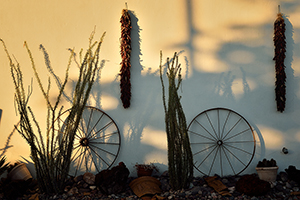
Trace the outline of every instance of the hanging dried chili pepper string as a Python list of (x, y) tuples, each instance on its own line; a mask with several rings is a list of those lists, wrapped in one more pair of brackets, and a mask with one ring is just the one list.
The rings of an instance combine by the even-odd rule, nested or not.
[(275, 55), (273, 59), (275, 62), (276, 78), (275, 87), (276, 99), (277, 107), (277, 111), (283, 112), (285, 108), (285, 104), (286, 98), (285, 96), (286, 92), (286, 85), (285, 87), (286, 78), (285, 67), (284, 62), (286, 49), (285, 32), (285, 25), (284, 20), (282, 16), (282, 13), (280, 13), (280, 6), (279, 8), (279, 12), (278, 12), (276, 21), (274, 23), (274, 35), (273, 39), (275, 48)]
[(123, 105), (124, 108), (128, 108), (130, 106), (131, 92), (130, 71), (131, 65), (130, 61), (131, 51), (131, 39), (130, 35), (131, 31), (131, 24), (130, 15), (127, 8), (122, 10), (122, 15), (120, 20), (121, 26), (121, 46), (120, 44), (121, 50), (121, 55), (122, 59), (121, 66), (120, 74), (121, 78), (120, 83), (121, 94), (121, 98)]

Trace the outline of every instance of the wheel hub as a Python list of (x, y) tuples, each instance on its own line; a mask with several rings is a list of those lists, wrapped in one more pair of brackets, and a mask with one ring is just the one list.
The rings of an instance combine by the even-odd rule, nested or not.
[(81, 138), (80, 141), (80, 145), (85, 147), (89, 145), (89, 141), (88, 138), (84, 137), (85, 138)]
[(218, 140), (217, 143), (219, 146), (223, 145), (223, 141), (222, 140)]

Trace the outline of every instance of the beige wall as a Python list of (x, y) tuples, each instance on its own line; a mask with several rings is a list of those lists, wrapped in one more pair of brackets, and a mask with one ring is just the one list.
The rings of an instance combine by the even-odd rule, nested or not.
[[(116, 0), (112, 1), (98, 0), (82, 1), (78, 0), (52, 1), (31, 0), (23, 1), (19, 0), (11, 1), (0, 0), (0, 37), (5, 41), (9, 51), (16, 57), (22, 67), (26, 84), (30, 84), (30, 80), (33, 75), (28, 56), (22, 42), (26, 41), (31, 49), (43, 80), (47, 81), (42, 54), (38, 47), (42, 43), (49, 53), (52, 65), (57, 74), (63, 77), (69, 54), (66, 48), (74, 48), (78, 51), (82, 48), (87, 48), (89, 35), (96, 25), (96, 39), (106, 30), (106, 36), (101, 51), (101, 58), (106, 61), (102, 71), (100, 85), (95, 85), (93, 94), (99, 94), (98, 98), (92, 98), (89, 104), (102, 109), (116, 121), (122, 134), (122, 144), (120, 153), (117, 161), (124, 161), (132, 171), (132, 166), (137, 162), (158, 162), (164, 171), (167, 161), (166, 140), (164, 128), (164, 118), (158, 69), (159, 63), (159, 50), (163, 51), (164, 59), (168, 56), (172, 56), (175, 51), (180, 52), (180, 60), (183, 66), (182, 102), (188, 124), (199, 112), (212, 107), (227, 107), (240, 113), (251, 123), (260, 137), (255, 158), (248, 172), (252, 172), (258, 159), (274, 157), (278, 162), (281, 170), (292, 164), (300, 167), (299, 157), (300, 125), (300, 91), (299, 87), (300, 63), (300, 25), (299, 20), (300, 4), (298, 0), (180, 0)], [(274, 91), (273, 34), (273, 24), (276, 17), (278, 3), (287, 19), (287, 100), (286, 111), (281, 114), (276, 111)], [(121, 60), (119, 52), (120, 22), (121, 11), (125, 6), (125, 1), (133, 14), (132, 85), (132, 106), (127, 110), (123, 109), (119, 96), (119, 81), (118, 76)], [(0, 148), (5, 147), (6, 139), (13, 129), (13, 125), (18, 122), (14, 107), (13, 98), (14, 90), (7, 59), (4, 50), (0, 51), (1, 87), (0, 109), (3, 109), (0, 127)], [(6, 155), (10, 161), (19, 160), (20, 156), (29, 157), (29, 147), (16, 132), (10, 140)], [(34, 93), (30, 101), (43, 128), (44, 126), (45, 104), (34, 79)], [(288, 155), (283, 155), (280, 150), (285, 146), (291, 151)], [(71, 78), (75, 79), (76, 69), (74, 65)], [(245, 80), (249, 88), (245, 89)]]

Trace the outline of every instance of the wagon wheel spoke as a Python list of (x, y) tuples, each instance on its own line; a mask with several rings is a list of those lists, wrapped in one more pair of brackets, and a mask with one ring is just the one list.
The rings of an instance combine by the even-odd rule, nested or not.
[(214, 147), (210, 152), (202, 161), (197, 167), (200, 167), (209, 157), (215, 150), (217, 148), (216, 144)]
[(91, 150), (104, 162), (108, 167), (109, 165), (109, 163), (104, 160), (92, 147)]
[[(207, 130), (201, 123), (196, 120), (195, 119), (195, 123), (196, 123), (200, 126), (209, 134), (212, 139), (217, 140), (217, 138), (216, 138), (210, 133), (211, 132)], [(191, 132), (192, 132), (192, 131), (191, 130)]]
[(92, 141), (105, 138), (110, 137), (111, 137), (116, 134), (118, 134), (118, 132), (115, 132), (107, 134), (100, 136), (96, 137), (96, 136), (90, 139), (90, 141)]
[(198, 154), (206, 151), (214, 147), (216, 147), (216, 145), (214, 144), (201, 150), (193, 154), (194, 156)]

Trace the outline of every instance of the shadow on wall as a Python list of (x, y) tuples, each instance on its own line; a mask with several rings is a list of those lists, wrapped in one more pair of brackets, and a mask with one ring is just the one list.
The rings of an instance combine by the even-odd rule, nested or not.
[[(0, 150), (1, 154), (0, 152), (0, 158), (5, 155), (6, 151), (10, 148), (14, 146), (13, 145), (9, 145), (12, 137), (15, 132), (16, 131), (17, 131), (15, 127), (17, 127), (19, 125), (19, 121), (15, 126), (12, 131), (7, 138), (6, 141), (4, 148), (1, 148)], [(1, 123), (2, 115), (3, 110), (1, 108), (0, 111), (0, 121)]]
[[(119, 101), (117, 108), (105, 111), (116, 123), (119, 128), (121, 137), (121, 145), (118, 157), (113, 166), (117, 163), (126, 160), (126, 164), (132, 172), (134, 168), (129, 167), (139, 162), (140, 163), (145, 163), (146, 161), (145, 157), (150, 153), (155, 151), (166, 156), (165, 147), (159, 148), (141, 142), (146, 126), (156, 127), (158, 123), (159, 125), (158, 129), (163, 129), (164, 125), (164, 114), (162, 111), (162, 100), (160, 94), (159, 96), (161, 89), (158, 70), (153, 73), (150, 68), (143, 76), (141, 72), (145, 69), (142, 65), (141, 62), (140, 33), (141, 30), (138, 24), (138, 19), (136, 15), (133, 11), (129, 11), (130, 13), (132, 26), (131, 35), (132, 40), (131, 65), (131, 91), (132, 95), (131, 100), (131, 105), (128, 109), (124, 109), (121, 102), (120, 97), (119, 75), (117, 75), (114, 81), (107, 83), (100, 83), (100, 74), (97, 78), (92, 89), (90, 97), (92, 100), (87, 103), (88, 105), (92, 105), (100, 109), (102, 108), (101, 101), (101, 96), (103, 93), (108, 94)], [(165, 164), (152, 162), (161, 169), (167, 169)], [(68, 85), (73, 89), (75, 81)], [(99, 154), (102, 152), (99, 149)]]
[(290, 113), (294, 110), (292, 108), (296, 106), (295, 104), (296, 102), (292, 100), (297, 98), (296, 92), (297, 92), (299, 88), (295, 86), (298, 86), (297, 81), (294, 75), (294, 69), (292, 68), (293, 58), (294, 47), (295, 43), (293, 39), (294, 28), (289, 19), (288, 16), (284, 15), (283, 16), (286, 26), (286, 34), (285, 32), (286, 40), (286, 57), (285, 62), (286, 70), (286, 97), (287, 95), (286, 104), (287, 106), (286, 113)]
[[(209, 102), (204, 104), (214, 107), (220, 106), (234, 109), (239, 112), (249, 120), (256, 133), (257, 141), (260, 146), (257, 150), (256, 155), (257, 160), (264, 158), (266, 150), (264, 139), (264, 133), (261, 133), (256, 124), (258, 124), (278, 130), (284, 133), (290, 130), (295, 130), (300, 128), (299, 124), (295, 121), (291, 121), (289, 117), (285, 117), (286, 114), (295, 115), (295, 110), (299, 110), (299, 106), (300, 100), (295, 96), (298, 90), (299, 80), (294, 77), (294, 71), (292, 68), (294, 45), (293, 35), (294, 31), (292, 24), (286, 16), (284, 16), (286, 25), (286, 34), (287, 50), (285, 62), (286, 68), (287, 80), (286, 84), (287, 88), (287, 98), (285, 114), (280, 114), (276, 113), (275, 96), (274, 86), (271, 86), (265, 83), (266, 74), (274, 73), (275, 78), (274, 63), (268, 49), (263, 44), (249, 45), (237, 42), (228, 42), (224, 43), (218, 52), (218, 58), (230, 68), (227, 72), (213, 73), (198, 72), (195, 65), (191, 65), (194, 73), (189, 79), (184, 81), (185, 87), (195, 88), (195, 85), (199, 85), (198, 91), (190, 90), (182, 100), (185, 106), (185, 111), (189, 114), (195, 112), (196, 109), (189, 105), (198, 105), (201, 107), (200, 99), (204, 102)], [(259, 26), (257, 30), (265, 34), (268, 29), (271, 35), (263, 34), (263, 40), (272, 40), (273, 26), (270, 24), (264, 24)], [(197, 52), (190, 42), (185, 45), (178, 45), (189, 47), (190, 58), (194, 58)], [(196, 32), (191, 23), (189, 23), (189, 37), (196, 37)], [(250, 29), (255, 27), (243, 26), (230, 27), (236, 31)], [(294, 139), (296, 135), (291, 135), (285, 140), (295, 143)], [(189, 16), (192, 15), (192, 10), (188, 8), (187, 12)], [(187, 8), (191, 7), (191, 1), (187, 1)], [(273, 116), (268, 113), (274, 113)], [(204, 110), (208, 108), (201, 108)], [(263, 113), (264, 110), (268, 112)]]
[[(197, 30), (193, 26), (193, 18), (192, 1), (187, 0), (188, 38), (186, 44), (176, 44), (169, 47), (172, 48), (176, 47), (180, 49), (185, 49), (189, 55), (190, 63), (185, 56), (186, 75), (182, 88), (183, 93), (182, 104), (185, 111), (188, 124), (194, 116), (207, 109), (213, 107), (224, 107), (232, 109), (238, 112), (249, 121), (255, 132), (258, 145), (255, 158), (252, 162), (256, 165), (256, 161), (265, 157), (266, 149), (264, 139), (264, 134), (258, 128), (257, 124), (276, 129), (285, 132), (290, 128), (299, 129), (299, 124), (290, 121), (282, 115), (276, 113), (274, 86), (265, 83), (266, 74), (275, 73), (274, 63), (267, 47), (263, 44), (249, 45), (242, 43), (229, 41), (223, 43), (216, 56), (224, 63), (228, 66), (228, 70), (217, 73), (203, 72), (198, 70), (200, 67), (196, 65), (195, 59), (197, 52), (193, 42), (195, 37), (201, 36), (201, 32)], [(132, 21), (132, 95), (132, 101), (131, 108), (124, 111), (120, 103), (118, 108), (108, 111), (118, 123), (122, 133), (123, 144), (121, 148), (120, 159), (125, 158), (129, 164), (134, 164), (138, 161), (142, 161), (139, 155), (141, 155), (145, 158), (153, 152), (158, 152), (162, 154), (167, 154), (166, 149), (161, 149), (154, 145), (142, 143), (143, 134), (145, 134), (145, 129), (151, 127), (164, 132), (164, 115), (162, 106), (161, 89), (158, 70), (154, 71), (150, 68), (146, 70), (141, 63), (140, 32), (141, 30), (138, 24), (138, 18), (135, 13), (131, 11)], [(286, 60), (286, 71), (288, 76), (287, 83), (287, 104), (285, 113), (291, 113), (300, 102), (295, 96), (299, 82), (293, 75), (292, 63), (293, 47), (293, 27), (286, 17), (287, 31), (286, 33), (288, 49)], [(102, 90), (109, 93), (119, 99), (119, 84), (116, 79), (114, 82), (101, 85)], [(264, 33), (262, 40), (272, 40), (272, 36), (273, 28), (272, 24), (265, 23), (254, 28), (263, 33), (269, 32), (270, 35)], [(250, 29), (254, 27), (245, 25), (243, 26), (234, 26), (230, 28), (237, 31), (242, 31)], [(274, 111), (274, 116), (269, 115)], [(264, 114), (263, 110), (269, 111)], [(283, 127), (281, 124), (287, 124)]]
[[(300, 110), (300, 100), (295, 96), (298, 90), (299, 80), (294, 77), (294, 72), (292, 68), (294, 46), (293, 35), (294, 29), (287, 16), (285, 16), (286, 28), (287, 53), (286, 57), (287, 89), (286, 111), (282, 114), (276, 114), (274, 85), (269, 85), (265, 82), (266, 76), (272, 72), (275, 77), (274, 63), (267, 47), (263, 44), (250, 45), (232, 41), (223, 42), (215, 56), (227, 66), (229, 70), (216, 73), (200, 71), (201, 67), (196, 65), (195, 59), (198, 52), (194, 42), (196, 38), (199, 39), (202, 33), (194, 27), (195, 12), (193, 13), (193, 1), (186, 0), (187, 27), (188, 37), (186, 43), (169, 46), (171, 48), (179, 48), (178, 52), (183, 52), (189, 55), (190, 61), (185, 56), (186, 75), (182, 85), (182, 104), (188, 124), (198, 113), (213, 107), (225, 107), (236, 111), (246, 118), (254, 129), (259, 146), (253, 164), (265, 157), (266, 149), (264, 139), (264, 133), (257, 127), (261, 125), (285, 132), (292, 130), (300, 130), (300, 125), (296, 120), (291, 122), (290, 117), (284, 117), (286, 113), (292, 115)], [(142, 30), (138, 23), (138, 18), (136, 12), (130, 11), (132, 26), (131, 78), (132, 90), (131, 107), (127, 109), (123, 108), (120, 102), (120, 94), (119, 79), (118, 74), (113, 82), (99, 84), (101, 76), (99, 73), (90, 95), (95, 102), (95, 107), (101, 109), (101, 95), (105, 93), (119, 100), (117, 108), (105, 112), (114, 119), (120, 130), (122, 143), (119, 156), (114, 165), (125, 158), (127, 166), (133, 165), (137, 162), (145, 162), (148, 157), (167, 155), (166, 147), (156, 142), (160, 140), (166, 140), (164, 118), (161, 93), (161, 84), (159, 78), (159, 69), (153, 70), (142, 65), (141, 58), (142, 54), (140, 33)], [(229, 27), (235, 31), (246, 31), (252, 28), (261, 33), (271, 33), (263, 34), (261, 39), (265, 41), (272, 40), (272, 24), (265, 23), (254, 27), (247, 25)], [(163, 171), (167, 166), (158, 162), (156, 162)], [(148, 136), (142, 134), (151, 134), (152, 129), (159, 134)], [(291, 143), (296, 135), (289, 135)], [(146, 137), (151, 139), (146, 143), (142, 142)], [(74, 82), (69, 85), (72, 91)], [(156, 59), (159, 64), (159, 52)], [(106, 63), (103, 59), (102, 66)], [(93, 104), (90, 100), (89, 105)]]
[[(232, 41), (224, 42), (217, 53), (218, 59), (227, 65), (229, 70), (218, 73), (200, 72), (195, 60), (197, 49), (192, 41), (201, 38), (202, 33), (193, 26), (194, 13), (192, 7), (192, 1), (186, 0), (186, 6), (188, 33), (189, 37), (186, 43), (174, 45), (175, 47), (187, 49), (191, 64), (186, 63), (187, 67), (191, 67), (192, 76), (183, 81), (184, 93), (182, 100), (188, 122), (198, 113), (211, 107), (223, 107), (230, 108), (242, 114), (251, 124), (255, 131), (258, 146), (254, 163), (259, 160), (265, 157), (266, 150), (264, 139), (264, 135), (258, 128), (257, 124), (272, 128), (280, 131), (284, 133), (291, 129), (295, 130), (300, 128), (299, 124), (295, 121), (292, 121), (284, 115), (288, 114), (295, 115), (295, 110), (299, 110), (299, 106), (300, 100), (295, 96), (298, 90), (299, 80), (294, 77), (294, 71), (292, 67), (294, 46), (293, 34), (294, 30), (292, 25), (287, 16), (284, 16), (286, 25), (286, 34), (287, 50), (285, 62), (286, 66), (287, 82), (287, 92), (286, 96), (287, 98), (285, 114), (281, 114), (276, 112), (274, 85), (270, 85), (266, 83), (266, 74), (275, 73), (274, 64), (268, 48), (264, 44), (246, 45), (250, 42), (243, 43)], [(272, 40), (273, 28), (272, 24), (265, 23), (256, 27), (249, 25), (234, 26), (230, 27), (233, 31), (244, 31), (254, 29), (259, 32), (264, 33), (262, 37), (263, 41)], [(285, 140), (295, 143), (293, 139), (296, 135), (291, 135)], [(274, 15), (274, 22), (276, 17), (276, 12)], [(287, 2), (287, 6), (292, 5)], [(269, 32), (270, 34), (264, 34)]]

